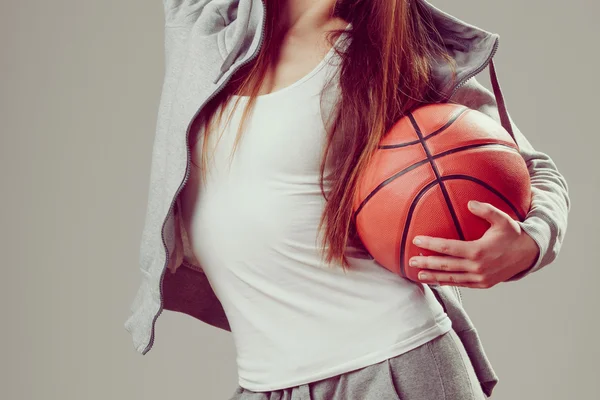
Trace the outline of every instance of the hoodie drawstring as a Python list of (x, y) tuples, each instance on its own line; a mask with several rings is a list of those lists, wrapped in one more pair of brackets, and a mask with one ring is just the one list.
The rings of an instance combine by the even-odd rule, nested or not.
[(503, 95), (499, 84), (493, 59), (492, 57), (489, 64), (489, 67), (491, 82), (496, 100), (500, 118), (501, 124), (505, 130), (507, 130), (519, 148), (514, 133)]

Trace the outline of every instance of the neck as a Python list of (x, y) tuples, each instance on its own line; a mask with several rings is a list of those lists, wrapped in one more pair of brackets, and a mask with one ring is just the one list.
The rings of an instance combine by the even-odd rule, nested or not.
[(274, 0), (281, 1), (280, 27), (283, 32), (287, 32), (296, 35), (310, 34), (327, 28), (336, 18), (333, 17), (333, 10), (335, 5), (338, 0)]

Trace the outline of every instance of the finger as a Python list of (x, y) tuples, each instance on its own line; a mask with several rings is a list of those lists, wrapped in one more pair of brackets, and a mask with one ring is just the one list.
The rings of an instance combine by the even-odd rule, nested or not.
[(494, 286), (492, 286), (482, 283), (477, 284), (473, 283), (450, 283), (444, 282), (446, 283), (441, 283), (438, 285), (443, 286), (451, 286), (467, 288), (478, 289), (488, 289)]
[(438, 253), (461, 258), (470, 258), (475, 252), (476, 243), (469, 241), (465, 241), (449, 239), (422, 236), (418, 236), (412, 241), (416, 246), (437, 252)]
[(430, 284), (432, 284), (472, 287), (483, 287), (489, 284), (482, 275), (471, 273), (451, 273), (432, 271), (421, 271), (418, 276), (420, 282)]
[(468, 259), (458, 257), (446, 256), (415, 256), (410, 259), (409, 266), (412, 267), (431, 270), (453, 272), (477, 272), (477, 264), (474, 262)]
[(484, 219), (491, 224), (502, 224), (512, 220), (510, 216), (501, 210), (490, 204), (486, 203), (478, 202), (473, 200), (468, 202), (468, 206), (469, 210), (475, 215)]

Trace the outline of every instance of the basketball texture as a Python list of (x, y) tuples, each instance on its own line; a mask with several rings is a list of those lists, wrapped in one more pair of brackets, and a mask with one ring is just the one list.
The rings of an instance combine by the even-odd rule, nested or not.
[(457, 104), (444, 103), (424, 105), (399, 120), (385, 136), (371, 162), (360, 178), (358, 194), (354, 202), (354, 217), (358, 235), (369, 252), (381, 266), (416, 282), (420, 269), (407, 266), (410, 258), (421, 254), (426, 256), (437, 254), (415, 246), (411, 241), (418, 235), (472, 241), (480, 238), (490, 226), (488, 222), (470, 212), (467, 207), (468, 201), (473, 200), (492, 204), (516, 220), (523, 221), (529, 209), (531, 201), (530, 178), (526, 165), (513, 138), (500, 124), (481, 112)]

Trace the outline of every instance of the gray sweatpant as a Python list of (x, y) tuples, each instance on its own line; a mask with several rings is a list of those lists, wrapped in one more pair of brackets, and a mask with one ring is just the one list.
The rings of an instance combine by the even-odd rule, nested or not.
[(373, 365), (326, 379), (290, 388), (268, 392), (253, 392), (238, 386), (237, 390), (230, 400), (481, 400), (486, 399), (477, 379), (472, 365), (463, 346), (455, 332), (452, 330), (446, 334), (442, 335), (423, 345), (408, 352)]

